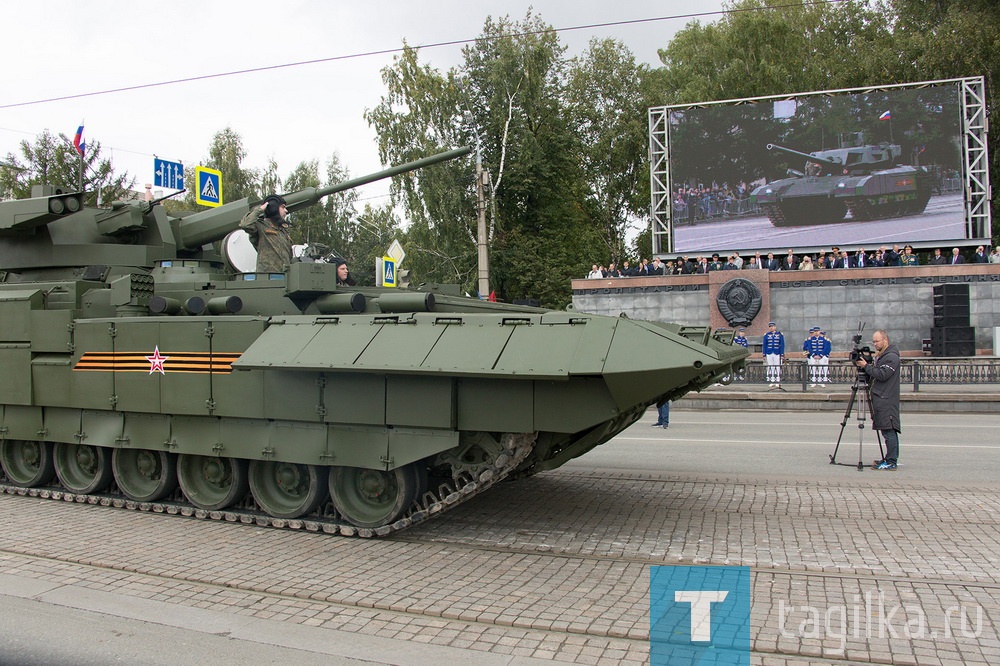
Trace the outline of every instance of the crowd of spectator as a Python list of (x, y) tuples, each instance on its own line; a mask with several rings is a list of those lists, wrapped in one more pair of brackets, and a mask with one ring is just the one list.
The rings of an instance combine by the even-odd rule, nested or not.
[(965, 263), (1000, 263), (1000, 248), (994, 248), (988, 255), (985, 247), (980, 245), (968, 259), (957, 247), (947, 251), (938, 248), (922, 263), (910, 245), (889, 247), (883, 246), (869, 252), (864, 247), (848, 250), (835, 246), (828, 251), (810, 252), (796, 254), (791, 248), (782, 257), (777, 257), (774, 252), (757, 253), (747, 259), (734, 252), (727, 253), (724, 259), (718, 252), (711, 255), (682, 255), (665, 261), (659, 258), (638, 260), (634, 265), (625, 260), (619, 268), (614, 262), (606, 266), (594, 264), (587, 277), (592, 279), (670, 275), (704, 274), (713, 271), (758, 269), (778, 271), (907, 266), (960, 264)]
[(689, 187), (679, 186), (674, 194), (672, 201), (673, 216), (675, 220), (699, 220), (712, 218), (724, 215), (731, 215), (749, 212), (748, 198), (752, 188), (744, 181), (732, 186), (727, 183), (718, 184), (713, 182), (709, 185), (701, 184)]

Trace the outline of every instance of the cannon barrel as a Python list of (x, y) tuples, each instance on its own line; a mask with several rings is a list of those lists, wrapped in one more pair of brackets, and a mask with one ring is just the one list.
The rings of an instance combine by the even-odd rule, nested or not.
[[(244, 198), (219, 207), (193, 214), (177, 220), (174, 232), (179, 247), (194, 249), (222, 239), (229, 233), (238, 228), (239, 222), (252, 206), (259, 205), (260, 201)], [(467, 155), (471, 152), (472, 147), (462, 147), (399, 165), (377, 172), (322, 188), (307, 188), (282, 195), (290, 212), (314, 205), (326, 196), (358, 187), (366, 184)]]
[(766, 149), (769, 151), (776, 150), (800, 157), (813, 162), (829, 164), (829, 165), (842, 166), (841, 162), (829, 158), (819, 157), (775, 144), (767, 144)]

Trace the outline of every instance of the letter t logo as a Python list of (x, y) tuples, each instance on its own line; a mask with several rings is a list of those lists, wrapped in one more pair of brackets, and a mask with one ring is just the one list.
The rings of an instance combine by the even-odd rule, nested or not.
[(684, 603), (689, 603), (691, 607), (690, 618), (691, 618), (690, 631), (692, 642), (711, 642), (711, 604), (724, 601), (728, 595), (728, 591), (697, 591), (675, 590), (674, 597), (675, 602)]

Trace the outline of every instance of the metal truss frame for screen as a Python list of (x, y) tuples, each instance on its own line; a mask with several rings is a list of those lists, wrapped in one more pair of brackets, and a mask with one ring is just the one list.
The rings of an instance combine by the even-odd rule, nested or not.
[(939, 85), (954, 84), (959, 86), (962, 117), (966, 226), (968, 239), (989, 239), (991, 234), (989, 166), (987, 143), (987, 104), (984, 77), (964, 78), (800, 93), (725, 100), (701, 103), (652, 107), (648, 108), (648, 123), (650, 154), (652, 249), (654, 256), (673, 252), (672, 204), (669, 153), (669, 128), (670, 112), (677, 109), (700, 108), (715, 105), (731, 105), (782, 100), (821, 95), (862, 93), (904, 88), (911, 89)]

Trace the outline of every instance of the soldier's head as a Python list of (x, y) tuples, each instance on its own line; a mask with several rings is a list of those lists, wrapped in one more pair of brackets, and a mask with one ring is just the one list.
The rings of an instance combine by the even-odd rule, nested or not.
[(283, 221), (287, 218), (288, 212), (285, 199), (279, 195), (274, 194), (267, 197), (264, 200), (265, 207), (264, 211), (265, 217), (273, 219), (279, 219)]

